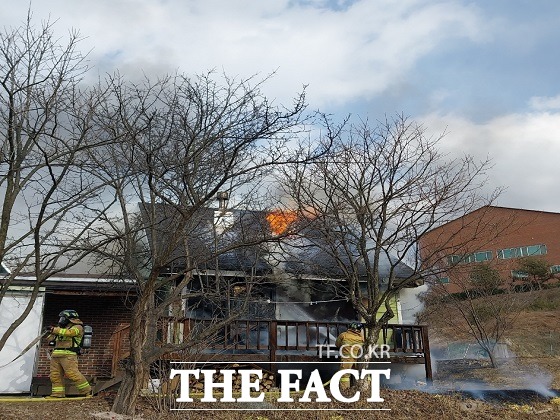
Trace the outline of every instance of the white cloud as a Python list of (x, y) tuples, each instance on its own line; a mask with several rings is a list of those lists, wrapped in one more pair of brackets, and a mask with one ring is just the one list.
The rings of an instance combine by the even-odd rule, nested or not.
[[(478, 41), (488, 29), (484, 20), (476, 9), (454, 0), (433, 2), (422, 0), (337, 2), (345, 7), (335, 10), (326, 8), (326, 0), (298, 2), (287, 0), (167, 0), (75, 1), (52, 0), (48, 2), (36, 2), (33, 6), (37, 17), (44, 18), (50, 13), (53, 19), (60, 18), (57, 27), (61, 32), (73, 25), (87, 38), (84, 43), (85, 50), (93, 49), (91, 59), (102, 73), (118, 66), (126, 74), (141, 74), (141, 70), (150, 72), (179, 70), (190, 74), (204, 72), (210, 69), (224, 70), (228, 75), (247, 77), (256, 73), (265, 75), (279, 69), (267, 93), (284, 101), (299, 90), (303, 84), (309, 84), (309, 99), (316, 105), (322, 107), (331, 103), (343, 104), (356, 99), (369, 97), (390, 88), (409, 72), (418, 60), (451, 38), (464, 38)], [(26, 3), (15, 3), (0, 19), (0, 23), (21, 22), (25, 17)]]
[(556, 110), (560, 110), (560, 95), (553, 97), (532, 97), (529, 102), (529, 106), (533, 109), (539, 111)]
[[(472, 2), (457, 0), (205, 0), (96, 0), (51, 0), (32, 4), (36, 22), (49, 16), (58, 21), (55, 28), (62, 36), (69, 27), (78, 28), (85, 37), (82, 50), (93, 49), (90, 59), (101, 73), (118, 68), (127, 76), (179, 70), (191, 75), (215, 69), (231, 76), (247, 77), (257, 73), (264, 76), (277, 69), (277, 75), (265, 86), (267, 95), (286, 103), (304, 84), (309, 84), (308, 99), (313, 106), (328, 111), (329, 105), (345, 105), (361, 99), (369, 99), (404, 84), (419, 62), (433, 52), (446, 52), (452, 47), (460, 48), (473, 43), (496, 42), (503, 47), (505, 33), (512, 37), (509, 45), (519, 45), (520, 38), (531, 38), (530, 47), (540, 38), (533, 34), (539, 31), (512, 31), (510, 17), (505, 12), (484, 13)], [(443, 111), (421, 117), (429, 129), (440, 133), (446, 126), (449, 133), (441, 144), (444, 149), (453, 154), (462, 151), (484, 158), (490, 155), (495, 164), (489, 186), (507, 185), (509, 189), (502, 199), (503, 204), (560, 211), (560, 199), (555, 198), (557, 157), (560, 153), (560, 144), (555, 133), (560, 133), (560, 96), (554, 97), (556, 90), (549, 97), (535, 96), (528, 102), (534, 113), (504, 115), (478, 124), (463, 116)], [(461, 95), (473, 96), (481, 108), (487, 105), (472, 92), (461, 90), (463, 76), (468, 75), (468, 65), (477, 66), (476, 55), (465, 58), (465, 73), (459, 74), (455, 85), (437, 85), (438, 69), (432, 70), (428, 77), (436, 78), (435, 87), (428, 101), (435, 109)], [(11, 2), (9, 7), (2, 7), (0, 25), (12, 25), (25, 21), (27, 2)], [(541, 25), (541, 20), (527, 19), (527, 25)], [(490, 66), (489, 58), (483, 54), (481, 66)], [(492, 114), (509, 112), (501, 109)]]
[(560, 212), (560, 198), (557, 194), (558, 186), (558, 174), (556, 170), (560, 153), (560, 113), (543, 113), (509, 114), (478, 124), (458, 115), (433, 113), (419, 118), (430, 134), (436, 135), (448, 131), (441, 143), (442, 150), (452, 156), (467, 154), (474, 156), (481, 160), (490, 157), (494, 165), (489, 174), (489, 181), (486, 186), (488, 192), (500, 186), (508, 188), (499, 200), (499, 205)]

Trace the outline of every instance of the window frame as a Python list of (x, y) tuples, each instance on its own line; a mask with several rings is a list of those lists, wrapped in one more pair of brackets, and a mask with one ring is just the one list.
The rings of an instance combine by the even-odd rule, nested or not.
[(548, 251), (545, 244), (540, 244), (536, 245), (532, 245), (516, 247), (506, 248), (501, 249), (497, 250), (497, 258), (502, 260), (509, 259), (526, 257), (533, 256), (546, 255)]
[(480, 263), (492, 260), (493, 256), (493, 251), (478, 251), (470, 253), (461, 255), (457, 254), (447, 255), (447, 265), (467, 264), (476, 263)]
[(511, 270), (511, 275), (512, 279), (517, 279), (522, 280), (530, 278), (528, 273), (521, 270)]

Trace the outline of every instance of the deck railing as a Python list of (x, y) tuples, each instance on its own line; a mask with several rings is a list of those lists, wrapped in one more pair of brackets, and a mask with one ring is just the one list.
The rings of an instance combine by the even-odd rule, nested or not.
[[(346, 330), (348, 323), (342, 322), (298, 321), (288, 320), (236, 320), (218, 330), (205, 348), (206, 353), (226, 352), (233, 354), (247, 352), (266, 355), (269, 362), (274, 363), (279, 355), (295, 351), (316, 354), (322, 346), (334, 346), (336, 339), (340, 333)], [(382, 327), (378, 343), (388, 345), (390, 353), (414, 361), (414, 357), (426, 366), (426, 377), (431, 381), (432, 375), (427, 327), (423, 325), (397, 324), (389, 324)], [(211, 326), (215, 321), (169, 318), (161, 318), (158, 336), (160, 344), (185, 342), (189, 339), (190, 334), (196, 334)], [(120, 328), (113, 340), (113, 375), (118, 367), (119, 358), (123, 353), (123, 336), (130, 331)]]

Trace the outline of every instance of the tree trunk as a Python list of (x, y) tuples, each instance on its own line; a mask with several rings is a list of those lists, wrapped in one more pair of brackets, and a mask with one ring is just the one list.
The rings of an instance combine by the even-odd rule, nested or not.
[(487, 353), (490, 360), (491, 366), (492, 368), (496, 368), (497, 366), (496, 359), (494, 353), (494, 349), (490, 349), (492, 350), (487, 350)]
[(156, 344), (149, 341), (149, 337), (153, 336), (148, 329), (156, 327), (154, 323), (149, 321), (152, 313), (151, 308), (150, 299), (143, 296), (135, 305), (132, 316), (130, 327), (130, 356), (125, 368), (123, 380), (121, 384), (115, 400), (113, 404), (112, 411), (119, 414), (134, 415), (137, 401), (141, 391), (146, 385), (149, 375), (150, 360), (144, 356), (151, 346)]
[[(358, 364), (355, 368), (361, 371), (361, 369), (368, 369), (371, 361), (372, 356), (369, 351), (373, 346), (377, 344), (382, 328), (380, 324), (376, 324), (375, 327), (371, 328), (369, 334), (366, 334), (364, 345), (364, 350), (362, 358), (361, 357), (360, 361), (365, 363)], [(367, 394), (371, 388), (371, 382), (368, 380), (360, 379), (357, 381), (358, 389), (361, 391), (362, 395), (367, 395)]]
[(360, 391), (361, 395), (367, 395), (371, 394), (371, 387), (372, 385), (370, 380), (368, 379), (360, 379), (358, 382), (358, 390)]
[(129, 366), (126, 370), (118, 392), (112, 407), (112, 411), (119, 414), (134, 416), (137, 402), (141, 389), (144, 388), (144, 384), (146, 376), (147, 368), (143, 363), (136, 363), (138, 364)]

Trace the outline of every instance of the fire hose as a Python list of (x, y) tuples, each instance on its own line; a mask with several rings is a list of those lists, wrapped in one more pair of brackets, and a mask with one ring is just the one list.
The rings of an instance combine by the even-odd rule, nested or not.
[(3, 368), (12, 363), (16, 360), (22, 356), (41, 340), (41, 339), (49, 334), (50, 334), (50, 329), (45, 329), (44, 331), (30, 342), (16, 357), (9, 362), (1, 366), (0, 365), (0, 369)]

